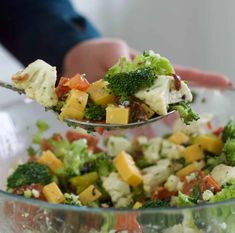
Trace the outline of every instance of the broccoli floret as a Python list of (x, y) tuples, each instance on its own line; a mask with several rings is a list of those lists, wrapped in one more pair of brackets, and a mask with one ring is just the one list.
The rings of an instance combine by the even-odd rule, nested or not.
[(164, 200), (148, 201), (144, 203), (140, 209), (152, 208), (165, 207), (170, 207), (170, 200), (166, 199)]
[(200, 118), (199, 117), (196, 113), (194, 113), (191, 107), (188, 103), (184, 102), (182, 102), (175, 104), (171, 105), (170, 109), (175, 110), (179, 113), (181, 119), (183, 120), (186, 125), (190, 124), (190, 122), (195, 121), (196, 121)]
[(222, 190), (214, 195), (210, 200), (210, 202), (216, 202), (223, 201), (235, 198), (235, 191), (234, 187), (230, 186), (232, 187), (222, 189)]
[(235, 166), (235, 139), (228, 139), (224, 145), (224, 149), (223, 147), (225, 157), (226, 157), (227, 164), (231, 166)]
[(89, 120), (97, 120), (97, 121), (105, 119), (106, 112), (104, 108), (100, 105), (90, 104), (92, 105), (90, 105), (86, 108), (84, 117)]
[(91, 160), (91, 155), (89, 151), (88, 152), (87, 142), (85, 139), (81, 139), (76, 141), (75, 141), (71, 144), (64, 157), (64, 169), (65, 175), (69, 177), (72, 176), (80, 175), (80, 170), (86, 162)]
[(96, 159), (94, 160), (96, 168), (97, 173), (102, 177), (103, 176), (108, 176), (114, 169), (112, 162), (110, 160), (110, 156), (109, 158), (106, 154), (102, 153), (100, 153), (93, 156), (96, 156)]
[(225, 163), (226, 165), (227, 161), (226, 163), (226, 158), (224, 154), (219, 155), (221, 156), (211, 156), (206, 159), (206, 168), (210, 171), (215, 167), (220, 164), (224, 164)]
[(49, 171), (48, 167), (44, 165), (36, 163), (37, 162), (29, 162), (18, 166), (14, 172), (8, 177), (7, 182), (7, 187), (9, 188), (13, 188), (20, 187), (25, 185), (29, 185), (35, 183), (39, 183), (45, 185), (51, 182), (52, 180), (52, 175)]
[(182, 192), (179, 191), (178, 198), (178, 206), (190, 206), (195, 204), (196, 200), (194, 198), (182, 193)]
[(141, 68), (134, 71), (117, 73), (118, 74), (113, 75), (109, 75), (107, 74), (104, 79), (108, 82), (108, 86), (107, 86), (115, 95), (119, 96), (123, 99), (125, 99), (129, 97), (134, 95), (137, 92), (142, 89), (147, 88), (152, 86), (154, 82), (157, 78), (156, 74), (153, 72), (152, 68), (148, 67), (144, 67), (146, 68)]
[(82, 206), (82, 205), (79, 199), (79, 196), (75, 195), (71, 193), (72, 194), (66, 193), (64, 195), (65, 201), (64, 199), (64, 204), (70, 205), (81, 206)]
[(230, 120), (225, 127), (223, 131), (222, 136), (223, 142), (225, 142), (229, 139), (233, 139), (234, 138), (235, 140), (235, 126), (234, 122)]

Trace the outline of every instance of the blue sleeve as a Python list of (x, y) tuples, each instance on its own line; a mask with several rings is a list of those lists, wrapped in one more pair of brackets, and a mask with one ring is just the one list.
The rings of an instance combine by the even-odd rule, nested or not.
[(3, 0), (0, 4), (0, 42), (17, 58), (25, 65), (26, 65), (35, 60), (40, 58), (52, 65), (57, 66), (60, 71), (62, 66), (64, 55), (65, 57), (66, 52), (76, 44), (85, 40), (99, 37), (99, 33), (88, 20), (74, 10), (71, 4), (68, 0)]

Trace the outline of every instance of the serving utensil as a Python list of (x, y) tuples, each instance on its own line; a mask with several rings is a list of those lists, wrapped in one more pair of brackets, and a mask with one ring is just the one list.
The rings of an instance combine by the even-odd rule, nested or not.
[[(148, 120), (144, 121), (139, 121), (130, 123), (125, 125), (117, 124), (110, 124), (95, 122), (74, 120), (75, 119), (64, 119), (64, 123), (65, 122), (70, 126), (76, 127), (80, 127), (87, 130), (95, 130), (99, 128), (102, 128), (108, 130), (124, 129), (131, 128), (139, 127), (140, 126), (155, 122), (171, 114), (176, 111), (171, 111), (166, 114), (167, 115), (161, 116), (157, 116)], [(10, 84), (2, 81), (0, 81), (0, 87), (2, 87), (18, 93), (19, 94), (25, 94), (25, 91), (14, 87)], [(54, 110), (52, 109), (51, 109), (52, 111)], [(57, 114), (55, 111), (54, 112)]]

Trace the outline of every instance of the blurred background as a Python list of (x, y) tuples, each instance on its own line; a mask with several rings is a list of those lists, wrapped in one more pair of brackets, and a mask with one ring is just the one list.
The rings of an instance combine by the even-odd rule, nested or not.
[[(130, 46), (139, 50), (152, 49), (169, 58), (171, 62), (188, 66), (197, 67), (205, 70), (223, 73), (235, 81), (235, 41), (234, 18), (235, 0), (229, 0), (224, 1), (216, 0), (179, 0), (175, 1), (169, 0), (150, 0), (146, 1), (140, 0), (72, 0), (74, 6), (86, 15), (100, 30), (104, 36), (122, 38), (128, 42)], [(20, 68), (20, 64), (0, 46), (0, 61), (1, 79), (9, 80), (11, 75)]]

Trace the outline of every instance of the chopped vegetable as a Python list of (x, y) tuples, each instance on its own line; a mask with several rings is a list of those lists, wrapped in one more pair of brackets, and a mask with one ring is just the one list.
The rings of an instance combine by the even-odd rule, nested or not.
[(52, 176), (48, 169), (46, 165), (35, 163), (37, 162), (29, 162), (18, 166), (14, 172), (8, 177), (7, 182), (7, 187), (10, 188), (16, 188), (21, 186), (28, 185), (35, 183), (46, 184), (50, 183), (52, 179)]
[(81, 194), (80, 192), (79, 198), (82, 204), (85, 205), (90, 203), (100, 198), (98, 197), (101, 197), (101, 193), (94, 185), (90, 185), (89, 187), (85, 189)]
[(80, 200), (79, 201), (79, 196), (75, 195), (72, 193), (65, 193), (64, 196), (64, 204), (78, 206), (82, 206)]
[(170, 207), (170, 203), (169, 200), (157, 200), (155, 201), (149, 201), (144, 203), (140, 209), (154, 208), (163, 207)]
[(43, 193), (49, 203), (57, 204), (62, 203), (63, 203), (65, 199), (63, 194), (60, 189), (55, 182), (53, 182), (43, 187)]
[(175, 110), (179, 113), (180, 117), (184, 122), (184, 123), (188, 125), (189, 123), (193, 121), (197, 121), (199, 118), (199, 116), (193, 112), (193, 111), (189, 105), (189, 104), (185, 102), (182, 102), (175, 104), (171, 106), (171, 109)]
[(225, 142), (229, 139), (235, 139), (235, 125), (233, 121), (231, 119), (224, 128), (222, 134), (222, 138), (224, 143)]
[(106, 123), (113, 124), (120, 124), (124, 125), (128, 124), (129, 120), (129, 115), (130, 113), (129, 108), (119, 107), (112, 106), (108, 106), (106, 109)]
[(235, 166), (235, 139), (228, 139), (224, 145), (224, 148), (223, 149), (226, 160), (228, 165), (233, 166)]
[(76, 75), (67, 81), (65, 85), (69, 87), (71, 89), (76, 89), (81, 91), (85, 91), (87, 90), (89, 86), (89, 82), (87, 80), (84, 76), (85, 75), (76, 74)]
[(90, 105), (86, 108), (84, 117), (89, 120), (94, 120), (98, 121), (106, 119), (105, 118), (106, 111), (105, 110), (101, 105), (97, 105), (91, 104), (93, 105)]

